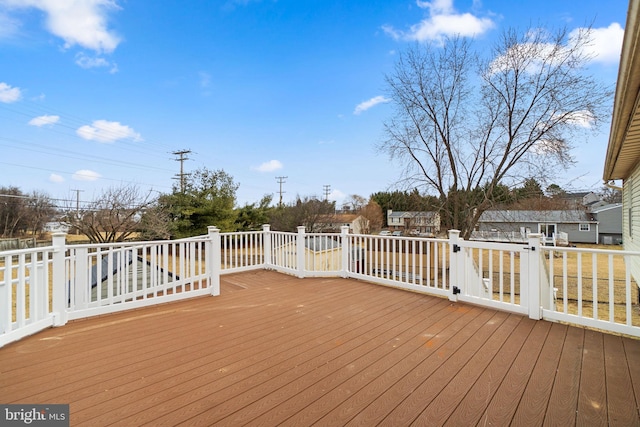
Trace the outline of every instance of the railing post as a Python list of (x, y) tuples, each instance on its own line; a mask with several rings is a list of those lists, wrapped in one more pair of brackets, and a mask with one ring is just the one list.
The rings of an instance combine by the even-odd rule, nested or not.
[(263, 230), (263, 252), (265, 268), (272, 268), (272, 245), (270, 227), (269, 223), (262, 226)]
[(460, 240), (460, 230), (449, 230), (449, 301), (457, 301), (457, 295), (461, 290), (461, 285), (460, 281), (464, 277), (459, 270), (459, 261), (461, 253), (459, 244)]
[(342, 251), (341, 256), (342, 256), (341, 277), (345, 278), (349, 277), (350, 267), (350, 253), (351, 253), (349, 233), (349, 226), (344, 226), (344, 224), (341, 228), (341, 247)]
[(297, 232), (298, 232), (296, 240), (296, 258), (298, 277), (303, 279), (305, 276), (305, 226), (297, 226)]
[(541, 284), (540, 269), (541, 245), (541, 234), (536, 233), (528, 234), (528, 244), (529, 248), (528, 255), (528, 306), (529, 318), (537, 320), (542, 319), (541, 294), (542, 288)]
[(89, 253), (88, 248), (84, 247), (76, 248), (75, 255), (74, 295), (73, 304), (73, 309), (87, 308), (88, 302), (88, 290), (92, 285), (88, 282), (91, 280), (90, 269), (90, 264), (88, 259)]
[(221, 241), (220, 230), (214, 226), (208, 226), (208, 237), (207, 246), (208, 244), (207, 253), (208, 251), (207, 259), (209, 264), (210, 292), (212, 296), (216, 296), (220, 295), (220, 283), (221, 261)]
[(67, 322), (67, 305), (68, 297), (67, 284), (65, 278), (65, 271), (66, 233), (62, 232), (57, 232), (52, 234), (52, 244), (55, 248), (52, 257), (52, 304), (53, 326), (64, 326)]

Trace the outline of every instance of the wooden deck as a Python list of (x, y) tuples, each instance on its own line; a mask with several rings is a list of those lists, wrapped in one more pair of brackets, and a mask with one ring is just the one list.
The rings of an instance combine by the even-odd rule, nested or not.
[(222, 277), (222, 296), (204, 297), (80, 321), (45, 331), (0, 349), (0, 403), (70, 403), (71, 425), (182, 425), (195, 426), (286, 425), (290, 426), (383, 425), (563, 425), (640, 425), (640, 341), (528, 318), (348, 279), (301, 279), (265, 270)]

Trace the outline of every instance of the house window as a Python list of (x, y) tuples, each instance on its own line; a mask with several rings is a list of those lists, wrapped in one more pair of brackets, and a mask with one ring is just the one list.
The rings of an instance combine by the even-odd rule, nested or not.
[(582, 231), (590, 231), (590, 224), (586, 223), (580, 223), (579, 226), (579, 230)]

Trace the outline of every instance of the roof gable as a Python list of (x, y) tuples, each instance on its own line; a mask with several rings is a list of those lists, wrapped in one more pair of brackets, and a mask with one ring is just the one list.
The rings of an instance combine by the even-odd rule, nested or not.
[(503, 223), (566, 223), (589, 222), (594, 222), (585, 211), (581, 210), (492, 210), (483, 212), (478, 222)]

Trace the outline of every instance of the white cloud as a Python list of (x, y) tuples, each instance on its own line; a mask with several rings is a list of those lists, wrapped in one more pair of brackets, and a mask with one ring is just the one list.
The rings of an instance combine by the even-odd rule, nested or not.
[(206, 72), (202, 71), (198, 73), (199, 79), (199, 83), (200, 87), (202, 90), (201, 94), (204, 96), (210, 96), (211, 94), (211, 89), (210, 91), (211, 83), (211, 75)]
[(34, 8), (43, 12), (46, 16), (46, 26), (48, 31), (64, 40), (65, 49), (77, 45), (98, 52), (112, 52), (120, 42), (120, 38), (111, 30), (107, 28), (108, 13), (120, 9), (115, 0), (3, 0), (4, 4), (10, 7), (21, 8)]
[(72, 176), (72, 180), (73, 179), (77, 181), (95, 181), (102, 177), (101, 176), (100, 174), (94, 171), (84, 169), (86, 170), (79, 170), (75, 172)]
[(381, 103), (386, 103), (391, 101), (391, 100), (382, 96), (377, 96), (362, 102), (355, 107), (353, 114), (358, 115), (367, 110)]
[(411, 26), (408, 31), (397, 30), (391, 26), (387, 25), (382, 27), (384, 31), (396, 40), (425, 41), (433, 41), (440, 42), (445, 36), (459, 35), (465, 37), (470, 37), (482, 34), (496, 26), (491, 19), (476, 16), (470, 13), (457, 13), (453, 5), (453, 0), (434, 0), (430, 2), (417, 0), (418, 7), (428, 10), (428, 17)]
[(338, 201), (343, 199), (347, 196), (344, 193), (339, 190), (335, 189), (336, 190), (332, 190), (328, 196), (328, 199), (334, 201)]
[(4, 13), (0, 12), (0, 39), (4, 39), (9, 38), (13, 36), (18, 33), (20, 27), (20, 23), (16, 20)]
[(595, 122), (595, 118), (592, 112), (585, 110), (581, 111), (576, 111), (569, 115), (567, 119), (567, 123), (580, 127), (585, 128), (591, 128), (593, 123)]
[(75, 63), (82, 68), (86, 69), (95, 68), (106, 67), (110, 67), (110, 73), (112, 74), (118, 71), (117, 64), (113, 63), (109, 61), (103, 57), (97, 57), (99, 56), (92, 57), (80, 51), (75, 58)]
[(0, 102), (7, 103), (11, 103), (17, 101), (21, 98), (21, 90), (16, 87), (12, 87), (7, 84), (3, 82), (0, 82)]
[(206, 88), (210, 87), (211, 83), (211, 76), (209, 73), (203, 72), (199, 72), (199, 77), (200, 85), (202, 88)]
[(141, 135), (128, 126), (120, 124), (119, 122), (112, 122), (104, 120), (96, 120), (90, 125), (86, 125), (79, 128), (76, 132), (81, 138), (88, 140), (94, 140), (98, 142), (108, 143), (123, 139), (131, 139), (135, 141), (142, 141)]
[[(593, 61), (611, 64), (616, 64), (619, 62), (624, 34), (624, 29), (617, 23), (612, 23), (607, 27), (591, 29), (592, 43), (586, 49), (587, 53), (593, 56)], [(570, 33), (570, 38), (576, 37), (580, 31), (587, 30), (584, 28), (577, 28)]]
[[(548, 41), (551, 35), (547, 34), (544, 29), (532, 30), (528, 35), (530, 42), (514, 44), (506, 54), (494, 59), (489, 67), (490, 72), (503, 71), (511, 67), (512, 58), (523, 57), (529, 57), (533, 58), (528, 65), (526, 71), (533, 73), (537, 72), (544, 66), (543, 61), (563, 61), (570, 57), (578, 57), (582, 54), (588, 55), (592, 61), (613, 64), (619, 63), (624, 31), (617, 23), (613, 23), (609, 27), (596, 29), (576, 28), (569, 35), (567, 45), (558, 51), (554, 40)], [(581, 37), (582, 49), (574, 49)], [(587, 37), (590, 42), (585, 44)]]
[(39, 116), (32, 119), (27, 123), (30, 125), (40, 127), (45, 125), (54, 124), (58, 122), (60, 118), (59, 116), (55, 115), (42, 115), (44, 116)]
[(271, 172), (277, 170), (282, 169), (283, 165), (280, 161), (276, 160), (270, 160), (270, 161), (263, 163), (259, 166), (254, 169), (261, 172)]
[(60, 183), (64, 182), (64, 178), (58, 174), (52, 173), (49, 177), (49, 181), (55, 183)]

